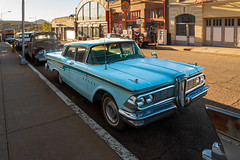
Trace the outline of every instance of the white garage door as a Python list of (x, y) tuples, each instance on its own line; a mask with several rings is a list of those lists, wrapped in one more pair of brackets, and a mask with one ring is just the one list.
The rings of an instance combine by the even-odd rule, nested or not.
[(66, 34), (67, 39), (75, 39), (75, 34), (73, 30), (68, 30), (67, 29)]

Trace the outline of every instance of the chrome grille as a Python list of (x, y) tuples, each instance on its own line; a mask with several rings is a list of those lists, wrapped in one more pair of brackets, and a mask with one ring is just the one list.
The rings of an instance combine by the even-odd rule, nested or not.
[[(195, 77), (193, 80), (192, 78), (189, 82), (188, 80), (186, 86), (186, 91), (187, 91), (197, 86), (196, 79)], [(198, 78), (198, 77), (197, 76), (197, 78)]]
[[(195, 89), (196, 88), (200, 86), (205, 84), (205, 78), (202, 82), (201, 80), (202, 79), (200, 78), (205, 76), (203, 74), (200, 74), (187, 80), (186, 87), (186, 93), (188, 93)], [(198, 83), (197, 81), (198, 78)]]
[(173, 87), (174, 88), (169, 88), (161, 91), (154, 94), (154, 103), (156, 103), (160, 101), (162, 101), (175, 96), (175, 88)]

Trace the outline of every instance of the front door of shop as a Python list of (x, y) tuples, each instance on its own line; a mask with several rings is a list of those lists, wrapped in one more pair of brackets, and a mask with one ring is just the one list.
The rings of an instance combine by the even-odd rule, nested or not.
[(190, 15), (186, 14), (187, 15), (181, 15), (177, 17), (176, 18), (176, 44), (179, 45), (194, 45), (195, 41), (195, 16)]

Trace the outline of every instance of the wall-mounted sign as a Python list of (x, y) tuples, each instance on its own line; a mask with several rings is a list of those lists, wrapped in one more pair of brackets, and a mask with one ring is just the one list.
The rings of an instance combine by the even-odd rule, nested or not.
[(142, 24), (143, 23), (143, 19), (137, 19), (136, 22), (136, 24)]
[(130, 11), (130, 0), (121, 0), (121, 8), (124, 13), (126, 13)]

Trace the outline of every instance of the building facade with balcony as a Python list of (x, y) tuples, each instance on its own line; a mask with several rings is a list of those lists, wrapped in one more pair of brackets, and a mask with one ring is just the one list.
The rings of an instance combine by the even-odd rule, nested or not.
[(169, 7), (169, 32), (171, 35), (171, 44), (184, 45), (201, 45), (224, 46), (240, 46), (240, 1), (238, 0), (169, 0), (168, 9)]

